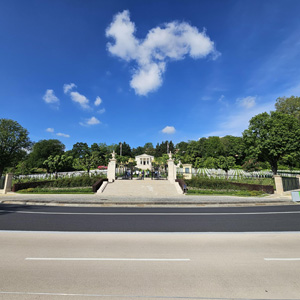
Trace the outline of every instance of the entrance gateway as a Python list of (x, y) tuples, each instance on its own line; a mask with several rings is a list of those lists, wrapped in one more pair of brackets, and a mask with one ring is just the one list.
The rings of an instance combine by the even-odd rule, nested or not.
[[(108, 167), (107, 173), (108, 181), (104, 182), (105, 186), (101, 187), (98, 191), (98, 193), (104, 192), (104, 194), (110, 192), (111, 195), (134, 196), (151, 196), (151, 194), (158, 196), (172, 196), (175, 194), (184, 194), (178, 182), (176, 182), (176, 166), (172, 157), (172, 152), (169, 153), (169, 158), (167, 162), (168, 171), (166, 180), (161, 181), (153, 180), (149, 178), (145, 178), (145, 180), (120, 180), (116, 181), (116, 169), (117, 163), (115, 155), (115, 152), (112, 152), (112, 157), (109, 162)], [(143, 154), (135, 157), (136, 164), (136, 168), (144, 171), (148, 170), (153, 171), (153, 167), (152, 163), (155, 157), (145, 154)], [(165, 193), (168, 189), (170, 193)]]

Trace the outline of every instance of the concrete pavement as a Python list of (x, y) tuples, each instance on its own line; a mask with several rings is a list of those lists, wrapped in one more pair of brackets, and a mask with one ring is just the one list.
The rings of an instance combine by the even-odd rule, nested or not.
[(66, 205), (102, 205), (100, 206), (123, 205), (164, 205), (169, 206), (176, 205), (203, 205), (207, 206), (212, 205), (253, 205), (276, 204), (297, 204), (292, 202), (291, 193), (289, 192), (282, 196), (272, 195), (261, 197), (246, 197), (226, 196), (206, 195), (196, 196), (178, 195), (170, 197), (152, 197), (146, 196), (142, 197), (130, 196), (108, 196), (96, 194), (27, 194), (9, 193), (4, 195), (0, 195), (0, 203), (5, 204), (17, 204)]

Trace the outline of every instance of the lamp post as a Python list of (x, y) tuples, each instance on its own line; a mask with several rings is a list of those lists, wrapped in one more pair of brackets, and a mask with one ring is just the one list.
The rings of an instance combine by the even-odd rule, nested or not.
[(122, 142), (120, 142), (120, 156), (122, 156)]

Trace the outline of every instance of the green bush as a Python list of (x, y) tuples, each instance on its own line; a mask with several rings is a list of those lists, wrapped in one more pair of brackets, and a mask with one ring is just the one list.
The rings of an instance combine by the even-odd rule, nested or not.
[(269, 185), (274, 186), (274, 179), (272, 178), (246, 178), (232, 179), (228, 180), (219, 178), (210, 178), (206, 176), (195, 176), (189, 180), (185, 180), (188, 187), (203, 189), (216, 190), (220, 190), (243, 191), (251, 189), (248, 185), (238, 185), (233, 183), (247, 184), (260, 185)]

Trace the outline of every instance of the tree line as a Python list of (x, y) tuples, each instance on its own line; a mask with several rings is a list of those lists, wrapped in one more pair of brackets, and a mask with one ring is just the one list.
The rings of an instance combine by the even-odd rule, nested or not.
[(17, 174), (27, 174), (40, 171), (45, 168), (47, 172), (82, 170), (88, 171), (99, 166), (107, 166), (112, 151), (116, 151), (118, 161), (124, 163), (132, 160), (135, 156), (146, 153), (155, 157), (156, 162), (165, 163), (168, 152), (172, 152), (177, 162), (190, 163), (196, 168), (220, 168), (226, 171), (234, 167), (243, 168), (248, 171), (263, 169), (271, 169), (273, 174), (277, 174), (278, 166), (282, 166), (289, 169), (300, 168), (300, 97), (291, 96), (278, 98), (275, 105), (276, 110), (269, 113), (265, 112), (255, 116), (250, 120), (248, 129), (244, 131), (241, 137), (228, 135), (223, 137), (214, 136), (201, 138), (196, 141), (183, 141), (175, 145), (172, 141), (164, 141), (154, 146), (150, 142), (134, 148), (124, 141), (117, 144), (108, 145), (104, 143), (93, 143), (90, 147), (87, 143), (81, 142), (74, 144), (71, 150), (65, 151), (65, 145), (60, 141), (56, 139), (41, 140), (35, 143), (30, 141), (27, 130), (14, 120), (0, 119), (0, 177), (4, 171), (11, 171)]

